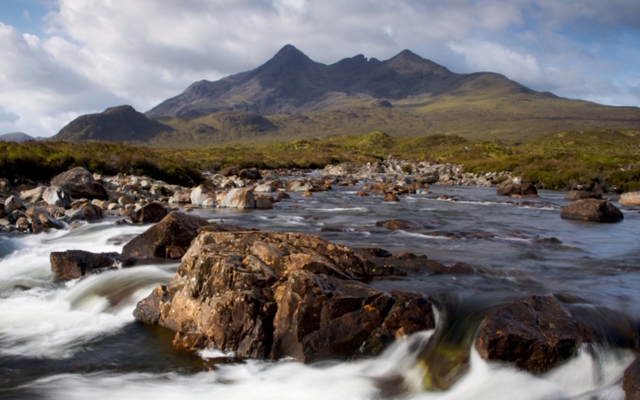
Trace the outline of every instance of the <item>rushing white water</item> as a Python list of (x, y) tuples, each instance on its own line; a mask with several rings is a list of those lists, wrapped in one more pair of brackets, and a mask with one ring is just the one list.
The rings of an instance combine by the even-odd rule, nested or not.
[[(130, 238), (146, 230), (148, 226), (116, 225), (111, 219), (101, 223), (80, 225), (74, 229), (27, 236), (0, 237), (0, 397), (56, 399), (279, 399), (379, 399), (436, 400), (485, 399), (561, 400), (578, 399), (621, 400), (625, 398), (620, 382), (624, 370), (634, 357), (633, 352), (606, 346), (584, 345), (572, 359), (542, 375), (533, 375), (506, 364), (486, 362), (471, 348), (470, 370), (446, 392), (423, 392), (421, 383), (424, 376), (415, 358), (434, 332), (422, 332), (394, 344), (378, 357), (354, 361), (305, 365), (289, 360), (274, 362), (255, 360), (214, 364), (210, 371), (203, 371), (204, 361), (184, 353), (171, 353), (170, 336), (133, 322), (132, 310), (156, 285), (168, 282), (178, 264), (145, 265), (105, 273), (66, 283), (55, 281), (49, 261), (50, 252), (77, 249), (95, 252), (119, 252)], [(562, 202), (556, 194), (549, 192), (545, 207), (513, 206), (486, 189), (433, 189), (453, 193), (462, 201), (439, 201), (434, 197), (411, 196), (396, 204), (384, 204), (375, 195), (347, 203), (345, 199), (355, 196), (353, 190), (314, 194), (313, 204), (295, 193), (291, 201), (277, 204), (274, 210), (242, 212), (215, 209), (194, 211), (207, 218), (252, 228), (298, 231), (324, 235), (325, 239), (353, 246), (379, 246), (393, 251), (408, 250), (445, 262), (464, 261), (481, 264), (484, 273), (479, 276), (426, 276), (388, 283), (394, 287), (416, 291), (459, 291), (470, 294), (549, 292), (565, 294), (637, 316), (640, 303), (637, 292), (640, 259), (637, 255), (639, 214), (625, 210), (625, 222), (614, 226), (577, 224), (560, 220), (556, 214)], [(396, 218), (421, 221), (427, 228), (416, 231), (391, 231), (375, 226), (376, 221)], [(214, 351), (200, 352), (203, 358), (233, 357)], [(561, 243), (538, 244), (538, 238), (558, 238)], [(341, 228), (322, 233), (324, 227)], [(610, 316), (602, 312), (603, 322)]]

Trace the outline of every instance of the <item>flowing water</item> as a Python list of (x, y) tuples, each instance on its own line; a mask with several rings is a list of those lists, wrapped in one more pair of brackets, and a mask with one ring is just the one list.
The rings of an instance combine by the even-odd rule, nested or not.
[[(600, 345), (584, 345), (572, 359), (546, 373), (536, 376), (504, 364), (485, 362), (472, 348), (470, 371), (449, 390), (431, 394), (420, 390), (421, 374), (414, 361), (433, 332), (423, 332), (395, 344), (379, 357), (352, 361), (305, 365), (289, 360), (271, 362), (256, 360), (239, 361), (211, 350), (195, 354), (175, 351), (170, 344), (172, 333), (135, 322), (131, 314), (136, 304), (157, 285), (168, 282), (177, 267), (176, 263), (149, 265), (113, 271), (66, 283), (56, 282), (50, 270), (49, 253), (75, 249), (97, 252), (119, 252), (128, 240), (149, 226), (116, 225), (112, 220), (39, 235), (0, 237), (0, 398), (40, 399), (330, 399), (623, 399), (621, 375), (634, 356), (624, 332), (637, 332), (640, 319), (640, 215), (636, 209), (623, 208), (625, 220), (617, 224), (600, 224), (560, 220), (563, 193), (540, 191), (540, 199), (517, 200), (495, 196), (495, 188), (433, 187), (430, 195), (404, 196), (399, 203), (382, 203), (380, 196), (356, 197), (357, 186), (319, 193), (308, 199), (294, 193), (291, 199), (277, 204), (273, 210), (202, 209), (193, 212), (208, 219), (257, 229), (311, 233), (353, 247), (380, 247), (392, 252), (407, 251), (428, 256), (447, 265), (461, 261), (474, 265), (480, 273), (468, 275), (428, 275), (372, 283), (381, 288), (417, 291), (457, 304), (457, 313), (480, 313), (494, 305), (533, 294), (553, 293), (572, 307), (572, 312), (593, 328), (602, 330), (611, 343)], [(419, 222), (425, 228), (412, 231), (393, 231), (374, 225), (377, 221), (401, 219)], [(441, 316), (450, 326), (455, 313)], [(388, 384), (400, 375), (404, 384)]]

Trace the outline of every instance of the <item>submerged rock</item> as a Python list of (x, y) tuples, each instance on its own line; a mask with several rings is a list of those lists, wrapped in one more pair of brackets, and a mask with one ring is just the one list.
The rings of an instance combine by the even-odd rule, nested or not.
[(303, 234), (267, 232), (202, 232), (184, 257), (177, 273), (168, 285), (156, 288), (151, 295), (139, 303), (134, 313), (137, 320), (162, 326), (177, 332), (175, 344), (182, 347), (185, 343), (196, 348), (212, 346), (225, 351), (235, 351), (239, 357), (281, 358), (288, 357), (307, 362), (329, 359), (344, 359), (359, 354), (376, 354), (396, 338), (434, 327), (434, 317), (430, 300), (425, 296), (413, 293), (387, 292), (370, 287), (361, 281), (390, 273), (383, 264), (372, 261), (376, 256), (367, 256), (343, 246), (329, 243), (317, 237)]
[(598, 222), (617, 222), (623, 220), (624, 217), (621, 211), (616, 207), (606, 200), (590, 199), (581, 199), (566, 206), (561, 209), (561, 218), (565, 219), (591, 221)]

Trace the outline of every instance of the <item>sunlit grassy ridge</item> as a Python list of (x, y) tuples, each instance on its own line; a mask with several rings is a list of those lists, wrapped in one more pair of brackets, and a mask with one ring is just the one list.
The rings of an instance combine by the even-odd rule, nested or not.
[(561, 132), (519, 141), (493, 140), (473, 141), (454, 135), (433, 135), (414, 137), (394, 137), (379, 131), (359, 136), (335, 136), (323, 139), (303, 139), (285, 143), (220, 145), (208, 147), (176, 149), (161, 149), (110, 143), (29, 142), (25, 143), (0, 143), (0, 176), (11, 178), (18, 176), (44, 182), (56, 174), (74, 166), (83, 166), (94, 172), (109, 174), (122, 173), (144, 174), (171, 182), (191, 185), (203, 179), (198, 171), (215, 170), (229, 166), (271, 168), (320, 168), (328, 164), (347, 162), (367, 163), (382, 160), (388, 155), (419, 161), (464, 164), (466, 171), (477, 173), (511, 171), (540, 186), (552, 189), (564, 189), (575, 183), (587, 184), (606, 181), (610, 186), (618, 186), (625, 190), (640, 188), (640, 130), (590, 130)]

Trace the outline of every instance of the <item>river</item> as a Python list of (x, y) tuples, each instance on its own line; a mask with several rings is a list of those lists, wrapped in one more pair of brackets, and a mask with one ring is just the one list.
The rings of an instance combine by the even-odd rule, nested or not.
[[(635, 354), (614, 344), (583, 346), (574, 358), (544, 374), (533, 375), (510, 366), (485, 361), (472, 349), (470, 371), (448, 391), (430, 394), (419, 390), (420, 375), (415, 366), (416, 349), (434, 332), (422, 332), (389, 348), (379, 357), (352, 361), (305, 365), (289, 360), (273, 362), (257, 360), (235, 361), (213, 350), (194, 354), (175, 351), (170, 344), (173, 335), (158, 328), (136, 323), (131, 315), (136, 303), (155, 287), (168, 281), (179, 264), (165, 263), (118, 270), (67, 283), (56, 282), (50, 270), (49, 253), (75, 249), (97, 252), (120, 252), (126, 242), (149, 227), (115, 223), (115, 218), (98, 223), (78, 225), (71, 229), (34, 235), (0, 235), (0, 398), (18, 399), (397, 399), (625, 399), (620, 382), (624, 370)], [(457, 298), (460, 303), (481, 308), (532, 294), (553, 293), (582, 311), (594, 325), (605, 327), (640, 321), (640, 215), (637, 209), (622, 207), (625, 220), (612, 225), (562, 220), (560, 214), (564, 193), (540, 190), (539, 199), (513, 199), (496, 196), (494, 188), (432, 186), (431, 194), (402, 196), (399, 203), (383, 203), (380, 196), (356, 197), (357, 186), (316, 193), (310, 199), (293, 192), (291, 199), (276, 204), (273, 210), (198, 209), (192, 212), (208, 219), (256, 229), (310, 233), (352, 247), (380, 247), (392, 252), (407, 251), (428, 256), (447, 265), (462, 261), (474, 265), (480, 273), (469, 275), (425, 275), (402, 280), (373, 282), (381, 288), (397, 288)], [(424, 228), (412, 231), (391, 230), (374, 226), (377, 221), (400, 219), (419, 222)], [(404, 376), (403, 390), (389, 389), (385, 377)]]

